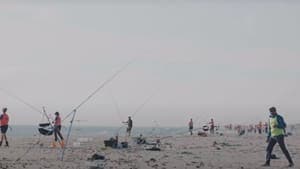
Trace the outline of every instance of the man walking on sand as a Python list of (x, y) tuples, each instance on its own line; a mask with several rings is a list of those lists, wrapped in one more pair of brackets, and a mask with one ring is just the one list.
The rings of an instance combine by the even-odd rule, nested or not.
[(272, 107), (269, 109), (270, 113), (268, 138), (267, 140), (268, 144), (267, 149), (266, 161), (264, 165), (262, 166), (268, 167), (270, 166), (270, 162), (273, 149), (273, 148), (277, 142), (278, 143), (282, 151), (286, 157), (289, 163), (288, 167), (292, 167), (295, 165), (294, 164), (290, 155), (288, 151), (284, 142), (285, 132), (286, 124), (282, 116), (278, 115), (275, 107)]

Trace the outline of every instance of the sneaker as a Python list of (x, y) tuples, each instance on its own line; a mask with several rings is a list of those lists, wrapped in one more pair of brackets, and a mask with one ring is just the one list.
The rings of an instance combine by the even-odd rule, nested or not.
[(291, 163), (287, 166), (290, 167), (294, 167), (294, 165), (295, 164)]
[(7, 140), (6, 143), (6, 147), (9, 147), (9, 144)]

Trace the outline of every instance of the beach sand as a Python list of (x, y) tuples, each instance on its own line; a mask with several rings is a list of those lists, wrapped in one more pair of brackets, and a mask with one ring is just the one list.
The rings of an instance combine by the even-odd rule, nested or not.
[[(0, 147), (0, 160), (1, 158), (0, 168), (12, 168), (21, 169), (25, 168), (32, 169), (42, 169), (46, 168), (51, 169), (84, 169), (89, 168), (90, 163), (86, 160), (95, 153), (98, 153), (105, 156), (106, 159), (104, 160), (105, 168), (112, 169), (167, 169), (171, 168), (184, 169), (193, 169), (197, 168), (210, 169), (261, 169), (265, 167), (260, 167), (264, 162), (266, 145), (264, 135), (248, 135), (240, 137), (233, 134), (225, 136), (210, 136), (206, 137), (192, 136), (174, 136), (165, 138), (161, 140), (161, 147), (162, 151), (146, 151), (143, 146), (134, 144), (132, 140), (129, 141), (130, 148), (126, 149), (119, 149), (105, 148), (103, 142), (104, 138), (92, 138), (86, 139), (78, 138), (74, 138), (70, 141), (69, 148), (66, 150), (65, 159), (62, 163), (59, 159), (61, 151), (59, 148), (50, 148), (50, 145), (52, 137), (42, 137), (39, 144), (37, 144), (37, 138), (20, 138), (18, 137), (10, 138), (10, 148)], [(300, 168), (300, 147), (299, 136), (289, 136), (286, 140), (288, 148), (295, 162), (295, 168)], [(277, 169), (287, 168), (288, 163), (277, 145), (273, 152), (281, 159), (271, 161), (271, 168), (279, 168)], [(80, 145), (77, 144), (81, 140)]]

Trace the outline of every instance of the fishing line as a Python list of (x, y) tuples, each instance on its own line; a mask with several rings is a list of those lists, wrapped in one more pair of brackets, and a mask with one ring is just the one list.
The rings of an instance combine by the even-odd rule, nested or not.
[(70, 112), (63, 120), (64, 121), (74, 113), (74, 109), (75, 111), (77, 110), (87, 102), (96, 94), (109, 83), (113, 80), (122, 72), (133, 62), (133, 60), (129, 62), (116, 72), (109, 78), (105, 81), (95, 90), (89, 95), (88, 95), (86, 99), (85, 99)]
[(68, 143), (70, 136), (72, 130), (73, 122), (75, 118), (77, 110), (87, 102), (102, 89), (109, 83), (113, 80), (131, 64), (134, 60), (132, 60), (127, 63), (120, 69), (109, 78), (105, 81), (93, 92), (89, 95), (88, 95), (86, 99), (85, 99), (69, 113), (63, 120), (63, 121), (65, 120), (72, 115), (72, 118), (70, 122), (69, 130), (68, 132), (65, 146), (63, 148), (61, 155), (61, 159), (63, 162), (65, 150), (68, 144)]
[(153, 92), (141, 105), (137, 108), (131, 116), (132, 117), (133, 117), (142, 110), (145, 105), (153, 98), (156, 93), (157, 92)]
[[(156, 93), (157, 92), (153, 92), (147, 99), (146, 97), (146, 100), (139, 106), (138, 107), (131, 116), (132, 118), (143, 109), (143, 108), (153, 97)], [(117, 130), (117, 134), (119, 134), (119, 133), (123, 128), (124, 127), (126, 126), (122, 124), (122, 126)]]
[(122, 117), (120, 112), (120, 108), (118, 103), (116, 99), (113, 95), (112, 92), (110, 92), (112, 101), (113, 101), (113, 104), (116, 110), (116, 112), (120, 121), (122, 121), (123, 118)]
[[(43, 111), (42, 111), (38, 108), (29, 103), (20, 97), (16, 95), (11, 92), (9, 92), (9, 91), (2, 88), (0, 88), (0, 92), (1, 91), (5, 94), (16, 100), (25, 105), (31, 109), (39, 113), (44, 117), (46, 117), (48, 121), (50, 124), (51, 125), (50, 119), (49, 118), (47, 114), (46, 115), (45, 107), (43, 107)], [(24, 154), (17, 158), (15, 162), (18, 161), (19, 161), (33, 149), (36, 145), (40, 143), (40, 139), (41, 135), (39, 132), (39, 137), (37, 142), (32, 144), (32, 146), (31, 146), (26, 150)], [(11, 130), (12, 130), (11, 126), (10, 129)]]
[(13, 93), (6, 90), (2, 88), (0, 88), (0, 92), (1, 91), (12, 98), (13, 98), (27, 106), (33, 110), (41, 114), (43, 114), (43, 112), (38, 108), (27, 102), (23, 99), (14, 94)]
[[(15, 161), (15, 162), (19, 161), (28, 154), (31, 150), (35, 148), (36, 145), (40, 144), (41, 140), (41, 138), (42, 134), (40, 133), (38, 133), (39, 137), (38, 135), (38, 139), (36, 143), (34, 143), (30, 146), (29, 147), (25, 152), (25, 153), (18, 157)], [(43, 108), (43, 112), (42, 119), (43, 121), (44, 117), (46, 117), (52, 129), (54, 128), (51, 122), (49, 116), (48, 118), (47, 113), (44, 106)], [(49, 132), (51, 132), (50, 129)]]

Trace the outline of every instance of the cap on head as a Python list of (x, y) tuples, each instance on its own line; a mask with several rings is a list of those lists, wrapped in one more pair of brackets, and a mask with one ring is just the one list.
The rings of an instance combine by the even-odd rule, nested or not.
[(59, 112), (55, 112), (55, 115), (59, 115)]
[(271, 107), (270, 109), (269, 107), (269, 111), (272, 113), (276, 113), (276, 108), (275, 107)]
[(7, 112), (7, 108), (6, 107), (1, 110), (6, 113)]

